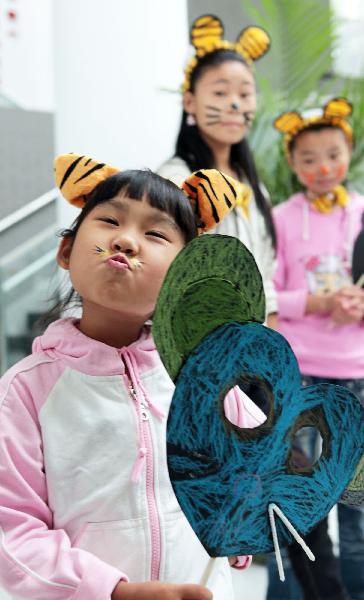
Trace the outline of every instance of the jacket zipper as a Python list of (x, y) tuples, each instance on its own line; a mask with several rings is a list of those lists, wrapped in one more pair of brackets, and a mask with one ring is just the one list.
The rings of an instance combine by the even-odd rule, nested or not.
[[(134, 388), (131, 375), (126, 367), (125, 371), (128, 380), (129, 394), (134, 403), (137, 413), (139, 431), (141, 432), (143, 443), (146, 449), (145, 461), (146, 483), (146, 491), (148, 511), (151, 539), (151, 580), (158, 580), (159, 578), (161, 555), (161, 539), (160, 522), (154, 489), (155, 478), (153, 456), (153, 448), (150, 427), (150, 413), (147, 399), (143, 397), (142, 401), (138, 401), (138, 396)], [(138, 404), (140, 407), (140, 412), (138, 409)]]

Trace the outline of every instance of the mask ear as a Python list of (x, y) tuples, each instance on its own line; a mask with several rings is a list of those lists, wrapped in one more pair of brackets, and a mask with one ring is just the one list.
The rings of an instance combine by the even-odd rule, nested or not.
[(206, 52), (211, 52), (222, 39), (223, 38), (224, 30), (221, 20), (216, 16), (207, 14), (199, 17), (194, 22), (191, 29), (191, 41), (196, 50), (197, 56), (201, 50), (203, 55)]
[(215, 169), (207, 169), (195, 172), (184, 181), (181, 187), (189, 198), (195, 214), (197, 222), (198, 232), (203, 233), (217, 226), (230, 211), (236, 206), (238, 193), (242, 195), (242, 197), (249, 198), (251, 191), (248, 185), (243, 184)]
[(75, 238), (69, 237), (64, 237), (60, 242), (58, 250), (56, 259), (58, 264), (61, 268), (65, 270), (69, 270), (69, 265), (73, 244)]
[(57, 185), (65, 199), (73, 205), (79, 208), (83, 207), (87, 199), (87, 195), (91, 193), (97, 185), (115, 173), (119, 172), (119, 169), (97, 161), (87, 156), (71, 153), (57, 156), (54, 162), (55, 180)]
[(295, 135), (299, 129), (303, 128), (304, 121), (299, 113), (294, 111), (290, 112), (287, 112), (283, 114), (274, 121), (274, 125), (277, 130), (285, 134)]
[(237, 39), (236, 46), (237, 50), (245, 57), (248, 62), (255, 61), (264, 55), (270, 49), (270, 40), (269, 36), (265, 30), (256, 26), (250, 26), (241, 31)]
[(324, 114), (325, 118), (337, 118), (344, 119), (349, 116), (352, 112), (352, 104), (344, 98), (336, 98), (331, 100), (325, 105), (324, 110)]

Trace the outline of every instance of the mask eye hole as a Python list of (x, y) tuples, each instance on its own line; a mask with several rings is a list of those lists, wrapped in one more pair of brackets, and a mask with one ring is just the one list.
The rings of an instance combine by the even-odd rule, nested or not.
[(316, 409), (303, 412), (299, 416), (289, 434), (291, 439), (291, 448), (287, 460), (287, 472), (294, 474), (301, 474), (308, 475), (313, 474), (322, 456), (328, 457), (330, 441), (329, 430), (324, 413), (321, 407)]
[[(256, 439), (270, 432), (273, 421), (274, 411), (274, 399), (272, 387), (266, 380), (255, 375), (243, 374), (229, 386), (229, 389), (224, 391), (221, 397), (222, 401), (228, 391), (237, 386), (266, 416), (266, 420), (255, 427), (251, 426), (238, 425), (236, 420), (227, 418), (226, 414), (222, 414), (222, 418), (228, 431), (233, 429), (238, 436), (244, 440)], [(223, 401), (221, 405), (223, 413)]]
[(299, 429), (294, 435), (292, 441), (292, 447), (289, 459), (289, 462), (292, 472), (313, 473), (314, 467), (320, 458), (322, 447), (322, 438), (318, 430), (315, 427), (307, 426)]
[(237, 383), (239, 387), (262, 411), (266, 415), (267, 419), (273, 414), (273, 392), (271, 387), (266, 380), (247, 375), (240, 378)]

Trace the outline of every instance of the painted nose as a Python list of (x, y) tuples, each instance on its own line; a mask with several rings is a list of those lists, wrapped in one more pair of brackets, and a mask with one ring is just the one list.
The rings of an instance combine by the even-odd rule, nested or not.
[(329, 173), (329, 169), (327, 165), (323, 164), (324, 165), (320, 165), (320, 173), (323, 175), (328, 175)]
[(236, 102), (232, 102), (231, 105), (231, 109), (234, 110), (238, 110), (239, 107), (237, 103)]

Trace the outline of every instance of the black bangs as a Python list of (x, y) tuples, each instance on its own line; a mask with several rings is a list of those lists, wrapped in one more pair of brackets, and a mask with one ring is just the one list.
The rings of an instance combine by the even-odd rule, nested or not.
[(348, 142), (347, 138), (342, 128), (334, 124), (326, 123), (311, 123), (298, 132), (290, 141), (288, 144), (288, 152), (291, 153), (294, 151), (296, 143), (300, 136), (308, 132), (316, 132), (321, 131), (327, 129), (333, 129), (341, 131), (346, 141)]
[(211, 67), (216, 67), (226, 62), (230, 61), (234, 61), (239, 62), (245, 66), (250, 69), (248, 64), (241, 55), (233, 50), (227, 49), (221, 49), (208, 53), (199, 59), (196, 66), (192, 72), (190, 79), (190, 91), (194, 94), (195, 87), (197, 82), (205, 71), (206, 70)]
[(84, 219), (91, 211), (95, 207), (119, 195), (123, 195), (134, 200), (141, 200), (145, 198), (152, 207), (167, 213), (172, 217), (182, 232), (186, 242), (196, 237), (197, 232), (195, 219), (190, 202), (184, 192), (172, 182), (148, 170), (127, 170), (116, 173), (99, 184), (89, 196), (81, 213), (73, 225), (74, 235)]

